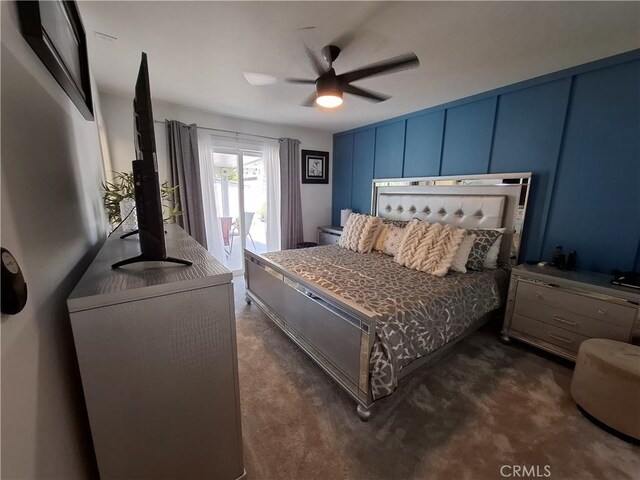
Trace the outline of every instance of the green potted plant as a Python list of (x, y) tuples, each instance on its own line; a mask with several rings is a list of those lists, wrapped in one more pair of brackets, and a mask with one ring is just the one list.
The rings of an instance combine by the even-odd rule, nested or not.
[[(133, 173), (129, 172), (113, 172), (113, 180), (110, 182), (103, 182), (103, 203), (111, 224), (115, 227), (122, 223), (123, 231), (129, 231), (137, 229), (137, 221), (135, 215), (135, 203)], [(178, 189), (178, 185), (171, 187), (166, 180), (161, 185), (161, 196), (165, 224), (183, 213), (179, 210), (179, 203), (173, 203), (173, 198)]]

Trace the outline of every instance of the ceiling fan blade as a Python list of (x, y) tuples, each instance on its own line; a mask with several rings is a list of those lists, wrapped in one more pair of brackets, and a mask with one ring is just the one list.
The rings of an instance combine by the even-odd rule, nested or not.
[(329, 44), (338, 46), (342, 51), (353, 42), (356, 37), (356, 33), (353, 31), (348, 31), (337, 37), (332, 40)]
[(390, 73), (412, 68), (419, 66), (419, 58), (413, 53), (408, 53), (390, 59), (366, 66), (356, 70), (339, 75), (337, 77), (344, 85), (354, 81), (373, 76)]
[(296, 84), (314, 84), (317, 82), (314, 80), (309, 79), (293, 78), (286, 78), (285, 81), (289, 83)]
[(314, 92), (305, 99), (301, 104), (302, 106), (309, 107), (315, 107), (316, 93), (317, 92)]
[(343, 89), (344, 93), (347, 93), (358, 96), (374, 103), (382, 102), (392, 97), (382, 94), (364, 89), (351, 85), (345, 85)]
[(311, 62), (315, 72), (320, 76), (324, 74), (327, 70), (319, 58), (309, 47), (305, 45), (305, 48), (307, 55)]
[(343, 51), (349, 46), (358, 38), (363, 36), (366, 32), (365, 28), (373, 19), (382, 17), (389, 9), (393, 7), (393, 2), (371, 2), (367, 12), (362, 17), (358, 22), (350, 27), (350, 30), (345, 32), (332, 40), (329, 44), (338, 46)]

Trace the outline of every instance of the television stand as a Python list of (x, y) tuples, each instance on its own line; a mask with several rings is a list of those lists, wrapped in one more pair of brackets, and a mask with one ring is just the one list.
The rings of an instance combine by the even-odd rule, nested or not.
[[(136, 229), (132, 231), (124, 234), (120, 236), (120, 239), (124, 239), (128, 237), (139, 233), (139, 231), (140, 230)], [(167, 233), (166, 229), (165, 231), (165, 235)]]
[(120, 239), (124, 239), (128, 237), (139, 233), (139, 231), (140, 230), (136, 229), (124, 234), (120, 236)]
[(122, 260), (111, 265), (111, 268), (114, 269), (127, 265), (136, 263), (147, 262), (151, 261), (173, 263), (180, 264), (186, 266), (191, 266), (193, 263), (187, 260), (176, 258), (168, 256), (163, 259), (152, 258), (141, 254), (137, 256)]

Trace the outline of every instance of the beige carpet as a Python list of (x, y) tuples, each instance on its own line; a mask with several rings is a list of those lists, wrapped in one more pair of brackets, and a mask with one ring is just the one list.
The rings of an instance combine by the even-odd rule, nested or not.
[[(355, 403), (254, 305), (245, 305), (243, 279), (235, 278), (240, 383), (246, 468), (251, 479), (500, 479), (502, 465), (538, 466), (541, 479), (549, 467), (552, 479), (640, 479), (640, 447), (633, 446), (599, 429), (580, 414), (570, 396), (571, 365), (521, 345), (505, 346), (498, 341), (496, 326), (487, 326), (461, 343), (435, 366), (417, 371), (404, 382), (394, 394), (376, 403), (369, 423), (362, 423), (356, 414)], [(512, 467), (504, 467), (503, 474), (513, 473)]]

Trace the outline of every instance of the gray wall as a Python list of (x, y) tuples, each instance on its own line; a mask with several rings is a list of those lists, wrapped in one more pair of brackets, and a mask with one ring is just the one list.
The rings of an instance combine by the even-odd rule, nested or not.
[[(190, 108), (153, 98), (154, 117), (158, 120), (171, 119), (203, 126), (243, 132), (274, 137), (287, 137), (296, 138), (301, 141), (301, 149), (317, 150), (329, 152), (330, 162), (330, 178), (333, 174), (332, 163), (332, 134), (323, 131), (294, 126), (271, 124), (226, 116), (211, 112)], [(100, 97), (111, 156), (112, 169), (118, 171), (131, 171), (131, 161), (134, 156), (132, 114), (132, 95), (128, 98), (101, 92)], [(331, 182), (327, 184), (301, 184), (301, 197), (303, 216), (304, 237), (306, 241), (317, 241), (317, 227), (330, 224), (331, 208)], [(156, 124), (156, 140), (159, 173), (162, 182), (167, 178), (168, 162), (166, 151), (167, 140), (164, 125)], [(151, 76), (150, 81), (153, 94), (154, 81), (152, 60), (150, 60)], [(135, 74), (133, 71), (131, 84), (133, 89)]]
[(1, 244), (12, 252), (22, 267), (29, 289), (27, 307), (16, 316), (1, 316), (1, 462), (3, 478), (55, 478), (60, 479), (87, 478), (94, 475), (93, 453), (66, 304), (67, 297), (105, 237), (106, 220), (100, 198), (100, 183), (104, 176), (97, 123), (86, 121), (19, 34), (14, 2), (1, 2), (1, 89), (2, 107), (1, 130)]

